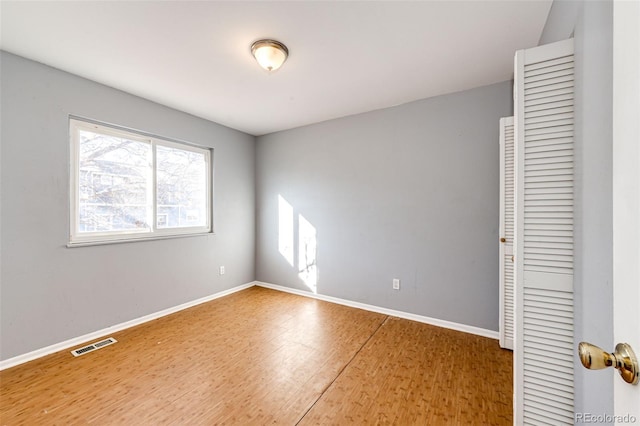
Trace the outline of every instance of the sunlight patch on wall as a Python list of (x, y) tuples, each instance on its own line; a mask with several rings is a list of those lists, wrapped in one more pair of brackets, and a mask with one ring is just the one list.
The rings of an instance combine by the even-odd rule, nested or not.
[(292, 206), (280, 195), (278, 195), (278, 249), (281, 254), (292, 267), (294, 264), (294, 215)]
[(317, 229), (303, 216), (298, 213), (296, 222), (296, 213), (293, 207), (282, 195), (278, 195), (278, 249), (283, 258), (287, 261), (294, 271), (298, 272), (298, 277), (313, 293), (317, 293), (318, 274), (317, 261)]
[(299, 253), (298, 261), (299, 273), (300, 278), (311, 291), (317, 294), (317, 270), (316, 259), (317, 247), (316, 228), (301, 215), (299, 215), (299, 245), (298, 249)]

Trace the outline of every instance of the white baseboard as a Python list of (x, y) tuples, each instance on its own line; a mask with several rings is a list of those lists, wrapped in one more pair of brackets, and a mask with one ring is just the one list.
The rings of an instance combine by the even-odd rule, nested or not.
[(0, 371), (50, 354), (76, 346), (79, 346), (85, 343), (105, 336), (158, 318), (163, 317), (188, 308), (243, 290), (254, 286), (258, 283), (256, 281), (245, 284), (188, 302), (128, 321), (118, 324), (90, 333), (55, 344), (24, 354), (13, 357), (6, 360), (0, 361)]
[(84, 344), (92, 340), (96, 340), (107, 335), (159, 318), (169, 315), (194, 306), (252, 287), (257, 286), (317, 299), (329, 302), (415, 321), (499, 340), (499, 332), (410, 313), (399, 311), (314, 293), (259, 281), (255, 281), (220, 292), (138, 318), (115, 325), (90, 333), (4, 360), (0, 361), (0, 371), (21, 364), (28, 362), (59, 351)]
[(497, 340), (499, 339), (499, 333), (495, 331), (433, 318), (415, 314), (380, 307), (319, 294), (268, 283), (256, 281), (256, 285), (262, 287), (294, 294), (352, 307), (419, 322), (463, 332), (481, 336)]

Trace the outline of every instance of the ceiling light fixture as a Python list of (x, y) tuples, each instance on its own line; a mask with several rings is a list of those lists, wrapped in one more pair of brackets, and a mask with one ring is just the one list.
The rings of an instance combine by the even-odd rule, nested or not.
[(287, 58), (289, 53), (288, 48), (283, 44), (275, 40), (267, 39), (261, 39), (253, 43), (251, 47), (251, 51), (256, 60), (261, 67), (270, 72), (274, 71), (281, 67)]

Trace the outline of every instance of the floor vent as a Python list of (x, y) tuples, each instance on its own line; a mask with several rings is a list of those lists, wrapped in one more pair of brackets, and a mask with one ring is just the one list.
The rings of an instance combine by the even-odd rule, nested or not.
[(76, 357), (112, 344), (117, 342), (117, 340), (111, 337), (106, 339), (77, 349), (72, 350), (71, 353)]

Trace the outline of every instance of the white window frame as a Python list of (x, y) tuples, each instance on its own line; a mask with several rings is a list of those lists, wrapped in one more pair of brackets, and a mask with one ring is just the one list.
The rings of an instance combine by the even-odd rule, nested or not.
[[(70, 116), (69, 120), (70, 140), (70, 204), (69, 239), (67, 247), (72, 247), (159, 239), (209, 234), (213, 233), (213, 199), (212, 192), (213, 182), (212, 163), (213, 149), (198, 146), (153, 135), (135, 130), (115, 126), (82, 118)], [(151, 144), (152, 158), (152, 171), (150, 195), (152, 210), (151, 230), (140, 230), (79, 232), (80, 191), (79, 184), (79, 132), (82, 130), (90, 131), (147, 143)], [(206, 168), (206, 203), (207, 209), (205, 226), (158, 228), (157, 223), (156, 158), (156, 146), (160, 146), (195, 152), (204, 155)]]

